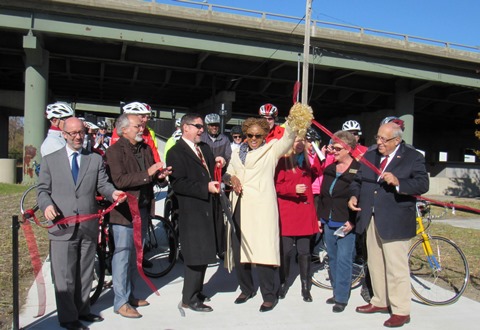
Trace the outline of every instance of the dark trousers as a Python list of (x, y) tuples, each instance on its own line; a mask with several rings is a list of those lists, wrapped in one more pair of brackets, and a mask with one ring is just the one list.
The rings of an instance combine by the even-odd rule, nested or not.
[[(233, 255), (235, 266), (235, 270), (241, 291), (246, 295), (252, 294), (255, 290), (252, 272), (252, 264), (248, 263), (240, 263), (240, 240), (241, 234), (240, 227), (240, 201), (236, 206), (233, 218), (236, 231), (236, 237), (232, 237), (232, 243)], [(259, 281), (260, 289), (264, 302), (275, 302), (277, 298), (277, 290), (275, 286), (275, 279), (276, 267), (269, 265), (256, 264), (256, 269)]]
[(192, 304), (198, 302), (203, 302), (199, 299), (198, 294), (202, 292), (207, 265), (184, 265), (184, 282), (182, 294), (182, 302), (185, 304)]

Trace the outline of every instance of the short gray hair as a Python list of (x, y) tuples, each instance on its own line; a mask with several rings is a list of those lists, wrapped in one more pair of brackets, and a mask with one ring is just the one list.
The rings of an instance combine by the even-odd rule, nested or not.
[(115, 126), (116, 130), (119, 137), (123, 136), (123, 128), (124, 128), (128, 127), (130, 123), (129, 120), (129, 116), (131, 116), (131, 114), (127, 114), (125, 113), (118, 117), (115, 124)]

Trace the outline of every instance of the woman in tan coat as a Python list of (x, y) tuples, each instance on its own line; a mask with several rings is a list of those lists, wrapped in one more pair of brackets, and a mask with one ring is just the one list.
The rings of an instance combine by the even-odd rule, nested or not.
[(268, 122), (262, 118), (249, 118), (243, 123), (242, 130), (247, 140), (233, 153), (224, 180), (233, 187), (233, 208), (236, 238), (232, 238), (233, 259), (241, 291), (239, 296), (235, 301), (236, 305), (244, 302), (256, 295), (251, 271), (252, 265), (256, 265), (257, 272), (259, 277), (260, 290), (264, 301), (260, 308), (262, 313), (273, 309), (277, 301), (277, 291), (275, 287), (275, 270), (280, 264), (279, 241), (279, 218), (274, 179), (275, 169), (278, 161), (291, 147), (295, 138), (295, 134), (287, 123), (283, 137), (266, 143), (265, 138), (269, 131)]

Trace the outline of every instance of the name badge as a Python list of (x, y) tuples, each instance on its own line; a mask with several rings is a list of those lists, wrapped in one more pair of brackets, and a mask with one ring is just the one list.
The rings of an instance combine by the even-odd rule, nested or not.
[(358, 170), (356, 169), (349, 169), (349, 173), (356, 174)]

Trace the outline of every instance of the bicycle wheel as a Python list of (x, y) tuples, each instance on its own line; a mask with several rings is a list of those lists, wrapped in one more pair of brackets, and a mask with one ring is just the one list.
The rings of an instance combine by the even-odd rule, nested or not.
[(146, 242), (144, 249), (144, 259), (150, 261), (152, 267), (144, 268), (144, 272), (147, 276), (154, 277), (160, 277), (166, 275), (174, 266), (177, 260), (178, 255), (178, 239), (172, 225), (169, 220), (159, 216), (154, 216), (149, 224), (147, 233)]
[[(312, 277), (311, 279), (313, 284), (318, 287), (331, 290), (332, 288), (328, 254), (326, 248), (323, 244), (323, 240), (320, 240), (314, 248), (315, 257), (312, 260)], [(364, 265), (359, 263), (353, 262), (352, 273), (351, 287), (354, 288), (359, 285), (361, 280), (364, 276)]]
[(103, 289), (105, 277), (105, 271), (106, 267), (105, 262), (105, 251), (101, 244), (97, 246), (97, 249), (94, 262), (94, 273), (91, 292), (90, 299), (90, 304), (92, 305), (96, 302), (100, 295)]
[(36, 199), (37, 195), (36, 190), (37, 185), (33, 185), (26, 190), (22, 195), (20, 202), (20, 211), (23, 216), (25, 220), (29, 220), (33, 221), (34, 216), (38, 222), (42, 224), (47, 224), (47, 220), (44, 217), (43, 212), (39, 208)]
[(423, 239), (417, 240), (411, 247), (408, 255), (412, 290), (415, 296), (423, 302), (430, 305), (445, 305), (453, 303), (458, 300), (463, 293), (468, 283), (469, 273), (469, 268), (467, 260), (464, 254), (458, 246), (452, 241), (446, 238), (438, 236), (432, 236), (429, 241), (433, 252), (433, 256), (427, 257), (424, 246)]

